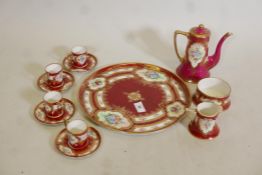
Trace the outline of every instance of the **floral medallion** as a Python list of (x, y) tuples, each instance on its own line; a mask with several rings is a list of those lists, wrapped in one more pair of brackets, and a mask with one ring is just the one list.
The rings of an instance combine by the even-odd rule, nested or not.
[(211, 119), (206, 119), (202, 120), (204, 119), (199, 119), (199, 127), (201, 131), (205, 134), (206, 134), (213, 130), (214, 127), (216, 123), (215, 120)]
[(191, 45), (188, 51), (188, 55), (189, 59), (190, 62), (192, 67), (194, 68), (198, 66), (198, 64), (202, 62), (204, 57), (205, 57), (206, 53), (205, 47), (200, 43), (195, 43)]
[(88, 85), (88, 87), (92, 90), (97, 90), (103, 88), (106, 84), (106, 79), (104, 78), (94, 78), (96, 79), (89, 80)]
[(167, 113), (167, 115), (171, 118), (178, 118), (185, 113), (185, 108), (184, 104), (180, 103), (182, 102), (176, 101), (178, 102), (175, 102), (171, 104), (166, 107)]
[(168, 78), (167, 77), (164, 73), (161, 73), (154, 70), (142, 69), (143, 70), (138, 70), (136, 73), (141, 77), (145, 79), (146, 81), (153, 82), (163, 82), (167, 81)]
[(111, 127), (118, 130), (126, 130), (132, 127), (133, 123), (132, 122), (129, 118), (124, 117), (124, 115), (119, 112), (107, 111), (99, 111), (96, 116), (98, 121), (104, 125), (107, 126)]

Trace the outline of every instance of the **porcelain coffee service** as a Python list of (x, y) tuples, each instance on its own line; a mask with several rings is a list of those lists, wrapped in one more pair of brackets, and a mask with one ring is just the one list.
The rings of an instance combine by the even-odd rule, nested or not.
[[(209, 70), (217, 64), (221, 56), (221, 49), (224, 42), (232, 33), (227, 33), (221, 38), (217, 45), (214, 55), (208, 57), (208, 44), (211, 31), (201, 24), (200, 26), (194, 27), (188, 32), (177, 30), (174, 35), (174, 44), (176, 53), (181, 63), (176, 70), (177, 75), (161, 67), (145, 63), (125, 63), (112, 65), (101, 69), (92, 73), (85, 79), (80, 88), (79, 95), (80, 105), (83, 107), (86, 117), (98, 125), (108, 129), (135, 134), (140, 134), (158, 131), (171, 126), (181, 119), (187, 111), (193, 111), (195, 115), (193, 120), (188, 124), (188, 131), (197, 138), (210, 140), (219, 136), (220, 130), (216, 120), (222, 113), (229, 109), (231, 103), (230, 98), (231, 89), (229, 84), (220, 78), (210, 77)], [(47, 92), (43, 97), (43, 101), (36, 106), (34, 113), (35, 118), (42, 123), (51, 125), (64, 124), (64, 128), (57, 136), (55, 140), (55, 146), (61, 154), (72, 157), (80, 157), (91, 154), (97, 150), (101, 142), (101, 137), (98, 131), (94, 128), (87, 125), (83, 120), (77, 119), (73, 120), (72, 118), (75, 112), (75, 106), (72, 101), (63, 97), (62, 92), (69, 89), (75, 83), (74, 76), (70, 72), (87, 72), (94, 68), (97, 64), (97, 57), (90, 53), (82, 46), (75, 46), (71, 50), (64, 58), (62, 65), (58, 63), (51, 63), (45, 67), (45, 73), (39, 77), (37, 83), (40, 89)], [(176, 39), (179, 34), (186, 36), (188, 40), (186, 51), (183, 57), (180, 55)], [(196, 85), (196, 91), (190, 95), (186, 82), (193, 83), (190, 85)], [(190, 107), (192, 100), (194, 105)]]

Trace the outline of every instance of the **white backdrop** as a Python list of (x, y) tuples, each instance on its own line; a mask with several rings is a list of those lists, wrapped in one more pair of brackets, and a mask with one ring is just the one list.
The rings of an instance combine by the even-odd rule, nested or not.
[[(30, 175), (70, 175), (74, 174), (107, 175), (127, 175), (132, 174), (169, 175), (178, 174), (189, 175), (193, 174), (210, 175), (261, 175), (262, 142), (261, 135), (262, 131), (261, 102), (261, 72), (262, 10), (262, 1), (256, 0), (242, 1), (238, 0), (200, 1), (187, 0), (183, 1), (167, 0), (158, 1), (148, 0), (94, 0), (64, 1), (45, 0), (41, 1), (25, 0), (18, 1), (0, 0), (0, 70), (1, 89), (0, 156), (0, 175), (7, 175), (25, 174)], [(174, 52), (172, 39), (174, 30), (178, 29), (186, 31), (202, 22), (211, 30), (210, 53), (211, 55), (219, 39), (225, 32), (234, 32), (233, 36), (226, 41), (223, 47), (221, 60), (218, 66), (212, 70), (212, 76), (220, 77), (228, 81), (232, 87), (232, 107), (227, 111), (221, 114), (218, 120), (221, 131), (220, 136), (212, 141), (199, 140), (191, 136), (183, 123), (178, 123), (172, 127), (160, 133), (143, 136), (130, 136), (106, 130), (100, 127), (96, 127), (101, 133), (103, 140), (101, 147), (97, 152), (89, 157), (79, 160), (70, 159), (59, 154), (54, 148), (54, 137), (64, 126), (52, 127), (44, 126), (35, 121), (32, 115), (34, 107), (41, 99), (44, 93), (35, 86), (38, 76), (44, 72), (44, 66), (51, 62), (61, 61), (73, 45), (85, 45), (91, 53), (97, 55), (99, 62), (96, 70), (106, 65), (115, 63), (136, 61), (150, 63), (162, 66), (172, 71), (178, 66), (179, 62)], [(77, 98), (77, 91), (82, 80), (90, 74), (76, 74), (77, 84), (70, 90), (64, 96), (71, 99), (77, 104), (77, 112), (74, 118), (83, 118)], [(185, 39), (180, 38), (180, 50), (184, 52)]]

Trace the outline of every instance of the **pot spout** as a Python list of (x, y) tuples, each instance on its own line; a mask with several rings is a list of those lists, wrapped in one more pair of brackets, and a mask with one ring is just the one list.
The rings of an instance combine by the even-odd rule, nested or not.
[(229, 33), (229, 32), (225, 34), (219, 41), (216, 48), (215, 53), (211, 56), (209, 56), (207, 61), (206, 65), (208, 68), (209, 69), (210, 69), (217, 65), (220, 59), (221, 51), (222, 46), (224, 42), (228, 37), (232, 35), (232, 33)]

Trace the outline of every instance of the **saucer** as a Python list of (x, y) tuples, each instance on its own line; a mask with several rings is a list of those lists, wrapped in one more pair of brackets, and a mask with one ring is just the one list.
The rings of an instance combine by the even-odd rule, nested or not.
[(73, 115), (75, 111), (75, 107), (73, 103), (69, 100), (64, 98), (62, 99), (62, 103), (64, 106), (64, 114), (60, 117), (52, 119), (48, 117), (47, 116), (44, 109), (44, 103), (43, 101), (38, 104), (35, 109), (34, 114), (35, 118), (42, 123), (50, 125), (60, 124), (64, 122), (64, 120), (69, 120)]
[(80, 157), (88, 155), (96, 151), (100, 145), (101, 141), (101, 137), (99, 133), (95, 128), (89, 127), (88, 130), (90, 144), (86, 147), (82, 149), (72, 149), (68, 143), (68, 139), (66, 131), (66, 129), (64, 129), (60, 132), (56, 138), (55, 143), (56, 147), (60, 153), (61, 152), (64, 155), (71, 157)]
[(55, 90), (60, 91), (64, 91), (68, 89), (72, 86), (74, 82), (74, 78), (73, 75), (67, 72), (63, 71), (64, 81), (64, 85), (60, 87), (52, 87), (47, 84), (47, 73), (45, 73), (39, 77), (37, 84), (41, 90), (42, 89), (44, 91), (50, 91)]
[(68, 70), (70, 71), (79, 72), (83, 72), (88, 71), (94, 68), (97, 64), (97, 58), (93, 55), (88, 53), (87, 65), (83, 67), (79, 68), (74, 66), (73, 63), (73, 59), (74, 55), (72, 54), (71, 54), (66, 57), (65, 58), (63, 62), (64, 67)]

